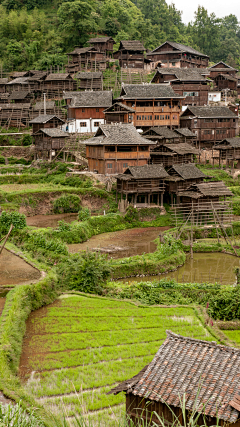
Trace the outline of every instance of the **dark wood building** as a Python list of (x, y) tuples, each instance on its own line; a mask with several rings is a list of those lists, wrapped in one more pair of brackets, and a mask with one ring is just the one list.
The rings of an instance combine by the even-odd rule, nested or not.
[(230, 66), (222, 61), (221, 61), (217, 63), (210, 67), (209, 66), (210, 78), (214, 78), (216, 77), (220, 74), (228, 75), (234, 77), (236, 77), (236, 72), (237, 74), (238, 70)]
[(8, 98), (8, 101), (16, 103), (30, 103), (34, 96), (32, 93), (27, 90), (19, 90), (11, 92)]
[(11, 127), (21, 128), (27, 126), (29, 126), (29, 122), (32, 118), (32, 111), (31, 104), (29, 103), (4, 103), (0, 105), (0, 126), (4, 126), (8, 128)]
[(104, 53), (106, 57), (112, 57), (113, 55), (113, 47), (116, 43), (112, 37), (111, 37), (105, 36), (107, 37), (100, 37), (92, 38), (87, 42), (95, 48), (95, 50), (100, 52)]
[(234, 93), (232, 94), (237, 93), (237, 85), (238, 81), (237, 78), (230, 76), (232, 75), (222, 74), (218, 74), (214, 79), (215, 85), (218, 90), (221, 91), (225, 89), (227, 89), (233, 92)]
[(133, 114), (136, 111), (132, 108), (119, 102), (115, 102), (114, 104), (109, 107), (105, 110), (104, 111), (106, 124), (119, 123), (132, 123), (133, 121)]
[(117, 194), (121, 194), (121, 200), (125, 197), (127, 201), (131, 203), (136, 207), (148, 207), (159, 206), (163, 207), (163, 197), (165, 190), (165, 180), (168, 176), (168, 174), (165, 170), (162, 165), (146, 165), (142, 166), (131, 166), (127, 168), (123, 174), (117, 175)]
[(55, 128), (44, 128), (39, 130), (33, 134), (35, 147), (35, 152), (38, 157), (52, 160), (52, 156), (56, 154), (56, 151), (62, 150), (66, 144), (66, 142), (70, 136), (67, 132), (62, 131), (61, 129)]
[(34, 135), (38, 130), (48, 128), (54, 128), (61, 127), (64, 123), (64, 121), (55, 115), (49, 115), (45, 114), (47, 115), (41, 115), (35, 118), (28, 123), (31, 125), (32, 125), (32, 131)]
[(208, 93), (210, 89), (209, 80), (207, 80), (205, 76), (203, 76), (199, 73), (197, 68), (180, 68), (174, 67), (168, 68), (162, 67), (158, 68), (152, 80), (152, 83), (165, 83), (169, 82), (175, 92), (184, 97), (181, 105), (194, 105), (192, 106), (207, 105), (208, 103)]
[(174, 42), (166, 41), (151, 52), (147, 54), (147, 58), (151, 59), (153, 68), (157, 66), (161, 65), (161, 67), (178, 67), (182, 68), (186, 67), (189, 68), (193, 67), (202, 68), (208, 67), (209, 60), (209, 56), (205, 55), (194, 49), (188, 46), (178, 43)]
[(103, 75), (101, 71), (96, 71), (98, 72), (79, 72), (73, 77), (76, 79), (77, 83), (77, 89), (84, 90), (103, 90)]
[(180, 135), (175, 132), (175, 130), (172, 130), (165, 126), (161, 126), (161, 127), (154, 126), (149, 129), (142, 134), (145, 138), (150, 139), (156, 142), (158, 144), (154, 147), (156, 148), (164, 144), (169, 143), (176, 143), (180, 142)]
[(16, 91), (18, 90), (22, 91), (23, 90), (27, 90), (28, 88), (28, 83), (29, 77), (19, 77), (15, 78), (6, 84), (6, 90), (11, 93), (12, 91)]
[(68, 122), (69, 132), (78, 132), (82, 133), (91, 132), (95, 132), (101, 124), (104, 124), (105, 120), (104, 110), (108, 107), (112, 105), (112, 91), (83, 91), (81, 92), (69, 92), (64, 94), (65, 99), (67, 99), (68, 115)]
[(136, 40), (121, 40), (120, 43), (119, 50), (113, 54), (114, 58), (114, 59), (118, 59), (120, 67), (123, 68), (132, 68), (143, 69), (144, 67), (144, 53), (145, 49), (143, 45), (140, 41)]
[(165, 143), (159, 146), (153, 148), (150, 153), (150, 163), (155, 164), (163, 164), (164, 167), (169, 167), (175, 164), (181, 164), (185, 163), (194, 162), (195, 160), (194, 156), (199, 155), (199, 150), (187, 143), (183, 142), (181, 143), (171, 143), (169, 144)]
[(134, 109), (136, 113), (132, 113), (132, 122), (135, 127), (144, 129), (145, 130), (153, 126), (168, 126), (171, 128), (178, 127), (180, 122), (180, 114), (183, 97), (178, 94), (176, 94), (170, 85), (158, 84), (124, 84), (122, 88), (118, 101), (127, 106)]
[[(239, 415), (240, 409), (239, 384), (240, 350), (232, 347), (220, 345), (214, 342), (200, 340), (181, 336), (167, 330), (167, 337), (150, 363), (144, 367), (139, 373), (130, 379), (123, 382), (111, 390), (108, 394), (126, 393), (126, 414), (134, 426), (138, 426), (142, 423), (149, 425), (172, 425), (178, 422), (181, 426), (191, 417), (197, 420), (198, 425), (214, 426), (218, 425), (223, 426), (240, 427)], [(182, 405), (185, 399), (185, 414), (183, 414)]]
[(219, 165), (225, 163), (228, 167), (230, 164), (232, 168), (234, 166), (234, 162), (237, 161), (237, 169), (240, 169), (240, 139), (239, 137), (235, 137), (233, 138), (227, 138), (220, 142), (216, 143), (216, 145), (214, 145), (214, 150), (218, 150), (219, 152)]
[(6, 86), (8, 82), (8, 78), (0, 78), (0, 93), (5, 93), (6, 91)]
[(98, 51), (95, 47), (89, 46), (91, 47), (83, 47), (85, 48), (76, 47), (72, 52), (68, 53), (68, 65), (66, 68), (69, 73), (74, 74), (79, 71), (94, 71), (105, 70), (107, 65), (106, 64), (106, 60), (105, 53)]
[(187, 189), (190, 185), (195, 184), (201, 183), (208, 177), (204, 173), (195, 166), (195, 164), (190, 163), (186, 164), (174, 164), (168, 171), (169, 176), (166, 181), (167, 187), (166, 185), (166, 190), (169, 194), (171, 199), (171, 204), (173, 204), (173, 199), (178, 205), (180, 200), (179, 193)]
[(68, 73), (50, 73), (42, 83), (41, 86), (43, 92), (46, 92), (48, 98), (52, 98), (57, 97), (57, 98), (62, 97), (64, 91), (73, 91), (76, 87), (76, 83), (72, 76)]
[(217, 141), (221, 141), (225, 138), (236, 137), (237, 125), (238, 116), (228, 108), (223, 106), (211, 107), (199, 106), (201, 107), (189, 107), (181, 114), (180, 121), (181, 127), (185, 127), (189, 128), (192, 132), (196, 134), (198, 143), (200, 147), (207, 147), (211, 148)]
[(196, 134), (191, 131), (187, 128), (175, 128), (174, 132), (175, 131), (178, 135), (179, 134), (181, 142), (187, 142), (193, 144), (197, 143), (196, 142)]
[(123, 173), (129, 166), (143, 166), (149, 163), (150, 155), (150, 146), (155, 145), (155, 143), (140, 136), (135, 127), (131, 124), (116, 124), (110, 125), (101, 125), (93, 138), (86, 140), (86, 157), (88, 160), (88, 167), (89, 171), (96, 171), (99, 173), (109, 175)]
[(212, 203), (214, 207), (217, 211), (225, 211), (226, 207), (224, 203), (227, 197), (233, 196), (233, 194), (226, 186), (221, 180), (217, 182), (207, 182), (196, 184), (191, 185), (185, 190), (179, 193), (179, 200), (182, 205), (187, 206), (191, 206), (195, 210), (200, 211), (210, 203)]

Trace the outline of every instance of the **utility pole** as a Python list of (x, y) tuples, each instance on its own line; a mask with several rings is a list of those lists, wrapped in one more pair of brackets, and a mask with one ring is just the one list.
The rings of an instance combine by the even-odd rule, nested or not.
[(46, 115), (46, 93), (43, 93), (44, 97), (44, 115)]

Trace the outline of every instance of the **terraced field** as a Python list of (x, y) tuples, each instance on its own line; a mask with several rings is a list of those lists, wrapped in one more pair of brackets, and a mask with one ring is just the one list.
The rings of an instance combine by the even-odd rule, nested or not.
[(71, 295), (64, 295), (54, 303), (31, 314), (28, 320), (26, 334), (21, 361), (20, 374), (28, 392), (32, 393), (36, 399), (53, 412), (57, 414), (60, 407), (64, 406), (64, 410), (70, 420), (74, 414), (81, 414), (91, 419), (95, 425), (99, 425), (115, 426), (119, 425), (119, 415), (124, 412), (124, 395), (105, 395), (115, 384), (136, 374), (151, 360), (166, 336), (166, 328), (183, 335), (206, 340), (214, 340), (197, 318), (192, 308), (176, 307), (169, 308), (159, 307), (140, 307), (128, 302), (114, 301), (109, 299)]

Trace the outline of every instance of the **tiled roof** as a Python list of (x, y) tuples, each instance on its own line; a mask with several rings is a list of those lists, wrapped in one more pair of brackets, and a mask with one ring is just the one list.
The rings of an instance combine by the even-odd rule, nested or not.
[(235, 118), (237, 117), (235, 113), (231, 111), (228, 107), (224, 106), (215, 106), (211, 107), (205, 106), (194, 107), (192, 106), (188, 106), (187, 108), (181, 116), (181, 118), (188, 115), (189, 111), (192, 114), (189, 114), (197, 117), (200, 118)]
[(30, 109), (31, 105), (30, 103), (9, 103), (7, 104), (2, 104), (0, 105), (0, 109), (10, 110), (17, 109), (15, 110), (20, 109), (26, 109), (24, 110)]
[(227, 80), (237, 82), (238, 79), (233, 77), (234, 76), (227, 75), (229, 74), (224, 74), (220, 73), (219, 75), (214, 78), (215, 80), (219, 78), (220, 77), (222, 77), (226, 79)]
[[(216, 72), (218, 69), (227, 70), (225, 71), (229, 70), (238, 71), (238, 70), (225, 63), (222, 61), (219, 62), (215, 64), (210, 67), (209, 68), (210, 71), (214, 71), (216, 68)], [(221, 67), (221, 66), (219, 68), (219, 64), (220, 65), (225, 65), (225, 67)]]
[(112, 112), (110, 111), (114, 112), (115, 111), (114, 106), (118, 106), (122, 107), (125, 110), (129, 112), (134, 112), (136, 111), (132, 108), (126, 105), (121, 103), (122, 102), (115, 102), (114, 104), (109, 107), (105, 110), (104, 109), (104, 113), (107, 112)]
[(29, 77), (18, 77), (13, 80), (7, 83), (8, 85), (21, 84), (27, 84), (29, 79)]
[(87, 140), (84, 142), (88, 145), (116, 145), (120, 144), (120, 145), (124, 144), (129, 145), (155, 145), (155, 142), (147, 140), (138, 133), (135, 127), (131, 124), (124, 124), (116, 123), (111, 125), (110, 124), (100, 125), (94, 137)]
[(162, 136), (164, 138), (172, 139), (175, 138), (179, 138), (179, 135), (175, 133), (176, 132), (164, 126), (161, 127), (151, 127), (150, 129), (143, 133), (144, 136), (148, 136), (150, 137), (154, 135), (151, 135), (152, 130), (156, 135)]
[(196, 136), (190, 129), (186, 128), (179, 128), (175, 129), (175, 131), (176, 132), (181, 135), (183, 136), (190, 137), (195, 137), (196, 139)]
[(165, 170), (162, 165), (154, 164), (156, 165), (131, 166), (129, 167), (128, 168), (124, 173), (124, 175), (131, 174), (133, 178), (137, 179), (154, 178), (165, 178), (169, 176), (167, 172)]
[(136, 376), (124, 382), (109, 392), (116, 394), (122, 391), (150, 400), (163, 402), (167, 405), (172, 405), (176, 407), (181, 407), (181, 403), (185, 394), (186, 408), (191, 411), (195, 410), (200, 413), (204, 412), (206, 416), (217, 417), (233, 424), (239, 417), (239, 411), (235, 409), (234, 399), (239, 395), (240, 365), (240, 350), (234, 348), (216, 344), (215, 342), (204, 341), (196, 339), (183, 337), (167, 330), (167, 338), (161, 346), (150, 364), (146, 367)]
[(171, 68), (164, 67), (162, 68), (158, 68), (155, 75), (152, 80), (153, 82), (156, 75), (159, 74), (165, 75), (165, 74), (169, 75), (169, 74), (173, 75), (173, 79), (174, 79), (174, 75), (178, 80), (183, 81), (206, 81), (206, 78), (200, 73), (199, 72), (197, 68), (177, 68), (179, 67)]
[(29, 75), (29, 71), (18, 71), (14, 72), (13, 74), (11, 74), (13, 78), (24, 77)]
[(219, 182), (210, 182), (195, 184), (191, 185), (186, 191), (187, 192), (188, 191), (192, 192), (199, 193), (200, 197), (207, 196), (233, 196), (233, 194), (226, 186), (222, 181), (217, 181)]
[(178, 98), (182, 99), (183, 97), (176, 93), (174, 91), (170, 85), (160, 84), (125, 84), (122, 88), (119, 98), (130, 99), (154, 99), (152, 98), (159, 99), (174, 98)]
[(56, 117), (57, 119), (63, 123), (64, 123), (64, 121), (56, 116), (57, 115), (39, 115), (39, 116), (33, 119), (28, 123), (31, 124), (41, 123), (40, 124), (46, 123), (50, 120)]
[(208, 58), (208, 55), (203, 54), (196, 50), (191, 47), (179, 43), (167, 41), (161, 45), (159, 46), (150, 53), (153, 53), (161, 47), (165, 45), (166, 43), (173, 47), (174, 48), (184, 53), (189, 53)]
[(98, 79), (103, 77), (103, 75), (101, 71), (99, 72), (80, 72), (76, 73), (74, 77), (80, 79), (88, 79), (86, 80), (90, 79), (90, 80), (94, 79)]
[(102, 43), (100, 42), (104, 43), (109, 42), (107, 41), (111, 40), (115, 41), (111, 38), (113, 37), (108, 37), (108, 36), (106, 37), (100, 37), (92, 38), (87, 41), (90, 43)]
[(119, 49), (120, 51), (122, 47), (125, 50), (136, 51), (140, 51), (140, 52), (145, 50), (144, 46), (143, 45), (140, 41), (136, 40), (121, 40)]
[(49, 74), (46, 78), (46, 81), (65, 80), (70, 79), (68, 78), (72, 79), (73, 78), (69, 75), (71, 74), (65, 73), (53, 73)]
[[(187, 163), (189, 164), (179, 164), (173, 165), (169, 171), (168, 172), (171, 176), (174, 171), (180, 176), (184, 179), (202, 178), (206, 178), (206, 175), (201, 171), (193, 164), (191, 163)], [(188, 144), (185, 145), (188, 145), (193, 149), (197, 151), (199, 151), (192, 147)]]
[(227, 138), (220, 142), (216, 144), (216, 148), (221, 145), (226, 145), (225, 143), (226, 141), (229, 149), (229, 146), (235, 148), (233, 147), (238, 148), (240, 147), (240, 137), (234, 137), (232, 138)]
[[(44, 101), (38, 101), (40, 102), (36, 102), (36, 104), (34, 106), (34, 110), (43, 110), (44, 108)], [(55, 102), (53, 101), (46, 101), (46, 109), (54, 109), (55, 107)]]
[[(175, 152), (180, 155), (189, 154), (199, 154), (199, 150), (187, 143), (180, 143), (176, 144), (172, 143), (173, 144), (164, 144), (165, 147), (174, 152)], [(188, 172), (188, 168), (189, 164), (184, 164), (179, 166), (187, 166), (186, 169), (186, 173)], [(197, 169), (194, 165), (190, 164), (191, 165), (193, 166)], [(189, 167), (189, 171), (191, 170)]]
[(113, 104), (112, 103), (112, 91), (84, 91), (80, 92), (76, 92), (76, 94), (72, 96), (71, 97), (71, 102), (70, 107), (108, 107)]
[(85, 48), (75, 47), (75, 49), (71, 52), (67, 54), (69, 55), (73, 55), (87, 53), (88, 51), (92, 51), (97, 52), (95, 48), (91, 46), (89, 47), (83, 47)]
[(47, 76), (47, 72), (43, 71), (38, 71), (36, 72), (35, 72), (33, 76), (29, 77), (29, 82), (33, 81), (37, 81), (43, 79)]
[(7, 84), (8, 82), (8, 78), (0, 78), (0, 84)]
[(39, 134), (37, 133), (41, 132), (45, 134), (50, 137), (54, 138), (55, 137), (63, 137), (67, 138), (70, 137), (69, 133), (65, 132), (60, 129), (56, 128), (45, 128), (37, 131), (34, 135)]
[(25, 99), (27, 96), (31, 94), (29, 91), (14, 91), (10, 94), (9, 99), (10, 100)]

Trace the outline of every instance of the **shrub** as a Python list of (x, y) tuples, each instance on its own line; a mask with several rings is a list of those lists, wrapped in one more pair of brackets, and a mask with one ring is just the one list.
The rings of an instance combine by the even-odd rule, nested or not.
[(130, 223), (134, 222), (139, 221), (139, 214), (137, 209), (132, 207), (133, 206), (129, 206), (126, 213), (125, 218), (126, 221)]
[(20, 214), (19, 212), (9, 212), (3, 211), (1, 215), (0, 216), (0, 228), (3, 232), (7, 232), (9, 229), (11, 224), (13, 224), (15, 230), (22, 229), (25, 227), (26, 227), (26, 218), (24, 214)]
[(70, 194), (69, 195), (65, 195), (61, 196), (57, 199), (54, 201), (53, 206), (54, 213), (69, 213), (73, 212), (74, 213), (79, 211), (81, 206), (81, 201), (78, 195)]
[(91, 213), (89, 209), (90, 208), (85, 207), (86, 208), (82, 208), (78, 213), (78, 220), (80, 221), (84, 221), (88, 219), (91, 215)]
[(28, 146), (32, 144), (32, 138), (30, 134), (27, 134), (23, 136), (22, 141), (22, 145), (24, 146)]
[(5, 160), (4, 156), (0, 155), (0, 164), (5, 164)]

